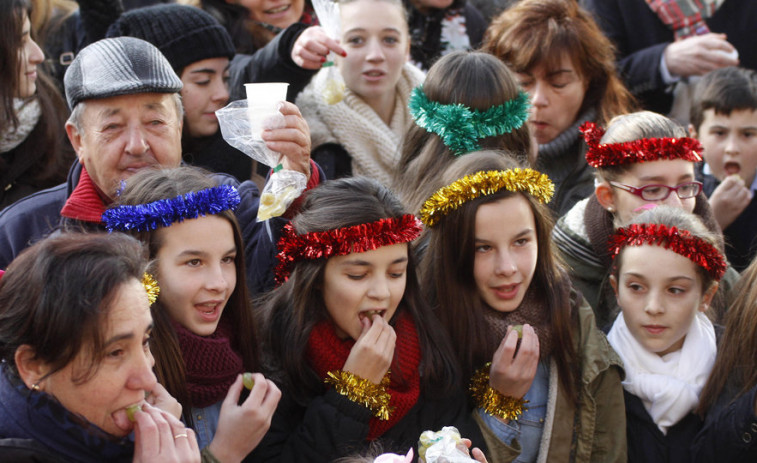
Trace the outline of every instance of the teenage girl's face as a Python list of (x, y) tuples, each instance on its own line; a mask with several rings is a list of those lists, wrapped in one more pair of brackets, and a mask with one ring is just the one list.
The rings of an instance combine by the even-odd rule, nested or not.
[(237, 252), (231, 223), (224, 218), (213, 215), (186, 220), (157, 230), (161, 246), (157, 253), (158, 269), (158, 281), (160, 288), (160, 301), (167, 310), (172, 319), (196, 335), (208, 336), (214, 333), (224, 309), (237, 284), (235, 259)]
[(36, 94), (37, 66), (44, 61), (44, 55), (41, 49), (35, 41), (30, 36), (31, 27), (29, 19), (25, 14), (22, 30), (22, 34), (21, 43), (19, 51), (19, 86), (16, 97), (26, 98)]
[(528, 122), (531, 133), (535, 141), (539, 144), (545, 144), (553, 140), (572, 125), (576, 121), (588, 87), (588, 82), (583, 78), (567, 53), (563, 53), (557, 67), (552, 69), (541, 63), (524, 72), (516, 73), (517, 77), (521, 86), (531, 97), (532, 107)]
[(304, 9), (305, 0), (226, 0), (230, 3), (236, 3), (245, 7), (250, 11), (250, 19), (275, 26), (284, 29), (299, 21), (303, 13)]
[(647, 350), (661, 356), (681, 349), (697, 311), (705, 311), (712, 298), (714, 289), (705, 293), (702, 287), (702, 280), (694, 263), (685, 257), (662, 247), (653, 245), (628, 246), (623, 250), (621, 267), (616, 281), (613, 276), (612, 281), (625, 322), (634, 338)]
[(335, 325), (337, 334), (343, 339), (350, 338), (357, 340), (361, 333), (364, 320), (370, 321), (376, 312), (387, 322), (392, 318), (405, 292), (408, 262), (408, 244), (401, 243), (382, 247), (362, 253), (352, 253), (347, 255), (331, 257), (327, 262), (324, 272), (322, 292), (325, 306), (330, 317)]
[(409, 51), (409, 43), (407, 27), (403, 14), (399, 7), (390, 3), (376, 0), (360, 0), (341, 6), (341, 43), (347, 53), (347, 57), (338, 59), (339, 67), (347, 87), (362, 98), (371, 106), (389, 97), (393, 100), (397, 83), (401, 75), (402, 67), (407, 60)]
[[(635, 187), (641, 187), (652, 184), (660, 184), (674, 187), (682, 183), (694, 181), (694, 163), (678, 159), (676, 160), (661, 160), (636, 164), (629, 170), (619, 177), (615, 182)], [(696, 202), (696, 198), (680, 199), (676, 193), (672, 191), (666, 199), (661, 201), (647, 201), (627, 191), (612, 186), (611, 190), (613, 206), (617, 217), (621, 223), (627, 223), (643, 209), (638, 209), (650, 204), (665, 205), (682, 209), (689, 213), (693, 212)]]
[(479, 294), (487, 305), (500, 312), (512, 312), (520, 305), (533, 278), (537, 262), (538, 246), (534, 216), (528, 201), (520, 194), (491, 203), (480, 205), (475, 218), (475, 242), (474, 277)]
[(229, 74), (229, 59), (224, 57), (217, 57), (195, 62), (187, 66), (182, 72), (181, 78), (183, 85), (181, 94), (185, 115), (185, 122), (184, 129), (189, 131), (189, 135), (193, 137), (209, 136), (215, 134), (220, 127), (215, 112), (226, 104), (229, 98), (228, 84)]
[(133, 424), (127, 418), (126, 407), (143, 403), (147, 392), (152, 391), (157, 382), (153, 371), (154, 359), (150, 351), (149, 342), (152, 326), (150, 307), (144, 287), (138, 280), (134, 279), (121, 285), (116, 294), (102, 329), (104, 351), (95, 354), (102, 357), (94, 374), (83, 383), (76, 381), (87, 371), (92, 355), (91, 348), (84, 347), (69, 364), (40, 382), (40, 388), (57, 399), (67, 410), (80, 415), (111, 435), (122, 437), (128, 435), (133, 429)]

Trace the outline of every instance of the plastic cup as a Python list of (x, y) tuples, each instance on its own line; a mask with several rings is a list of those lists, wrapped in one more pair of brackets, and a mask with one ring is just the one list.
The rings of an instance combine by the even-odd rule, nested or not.
[(265, 108), (275, 107), (276, 103), (286, 100), (286, 96), (288, 83), (244, 83), (248, 103), (248, 107)]

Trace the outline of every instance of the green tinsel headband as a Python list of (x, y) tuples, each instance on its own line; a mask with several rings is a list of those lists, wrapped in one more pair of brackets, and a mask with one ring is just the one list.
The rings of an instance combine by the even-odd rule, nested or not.
[(429, 100), (423, 91), (423, 85), (413, 89), (409, 101), (410, 112), (418, 126), (439, 136), (445, 145), (452, 150), (455, 155), (460, 155), (479, 150), (480, 146), (478, 140), (483, 138), (502, 135), (518, 129), (525, 123), (529, 115), (530, 101), (527, 93), (520, 91), (517, 97), (483, 111), (471, 109), (461, 104), (444, 104)]

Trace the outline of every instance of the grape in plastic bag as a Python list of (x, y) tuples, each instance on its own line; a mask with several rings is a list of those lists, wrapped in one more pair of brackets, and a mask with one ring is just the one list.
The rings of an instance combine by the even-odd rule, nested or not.
[(467, 449), (463, 443), (462, 438), (457, 428), (452, 426), (442, 427), (440, 432), (426, 431), (421, 434), (419, 441), (419, 458), (426, 463), (477, 463), (474, 459), (469, 456)]
[(305, 190), (307, 183), (307, 176), (300, 172), (281, 169), (279, 164), (280, 154), (267, 148), (261, 136), (263, 129), (283, 128), (286, 124), (284, 116), (278, 111), (269, 107), (248, 107), (248, 100), (237, 100), (216, 112), (223, 137), (229, 144), (255, 160), (269, 167), (274, 168), (274, 172), (269, 179), (262, 192), (258, 215), (258, 220), (263, 221), (283, 214), (289, 206)]

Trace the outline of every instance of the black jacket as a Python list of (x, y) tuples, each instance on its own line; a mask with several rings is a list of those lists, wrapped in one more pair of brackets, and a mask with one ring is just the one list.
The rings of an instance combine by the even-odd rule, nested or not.
[[(672, 103), (672, 93), (668, 92), (660, 73), (660, 61), (664, 50), (674, 39), (674, 32), (666, 26), (651, 9), (644, 0), (581, 0), (585, 7), (592, 12), (603, 31), (617, 47), (618, 70), (630, 91), (637, 97), (644, 108), (663, 114), (669, 113)], [(757, 16), (757, 3), (753, 0), (726, 0), (706, 22), (712, 32), (726, 33), (728, 41), (738, 50), (741, 67), (757, 70), (757, 49), (754, 45)]]
[(6, 438), (0, 440), (0, 461), (18, 463), (66, 463), (66, 460), (57, 455), (42, 445), (31, 439)]
[(707, 413), (704, 427), (697, 436), (691, 448), (691, 461), (695, 463), (752, 463), (757, 461), (757, 417), (754, 413), (754, 406), (757, 399), (757, 387), (753, 387), (750, 391), (733, 400), (736, 391), (728, 391), (721, 395), (716, 403)]
[[(296, 404), (284, 390), (270, 429), (261, 443), (249, 457), (249, 462), (276, 462), (286, 463), (299, 462), (306, 463), (330, 462), (339, 457), (358, 454), (369, 447), (370, 442), (366, 441), (371, 413), (366, 407), (351, 401), (330, 388), (321, 395), (311, 399), (307, 406)], [(470, 438), (475, 446), (485, 451), (484, 442), (478, 427), (473, 419), (464, 394), (460, 392), (446, 400), (430, 400), (423, 397), (423, 393), (414, 407), (397, 423), (379, 439), (383, 451), (404, 454), (411, 448), (416, 448), (421, 432), (428, 430), (438, 431), (445, 426), (456, 426), (463, 437)]]

